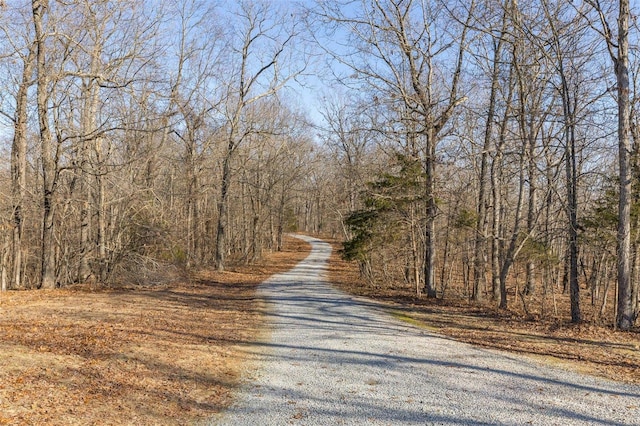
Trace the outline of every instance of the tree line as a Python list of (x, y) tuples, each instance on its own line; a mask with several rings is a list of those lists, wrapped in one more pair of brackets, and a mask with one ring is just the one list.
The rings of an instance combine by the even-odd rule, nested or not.
[(296, 2), (237, 1), (232, 3), (201, 1), (18, 0), (4, 2), (0, 11), (2, 97), (0, 101), (6, 156), (0, 205), (1, 288), (49, 288), (87, 282), (104, 283), (161, 279), (174, 268), (186, 270), (212, 266), (222, 271), (231, 262), (255, 262), (265, 250), (281, 250), (283, 233), (298, 230), (343, 238), (343, 257), (357, 262), (363, 275), (372, 285), (395, 285), (429, 298), (455, 297), (504, 308), (519, 303), (527, 315), (535, 316), (533, 301), (542, 299), (537, 315), (557, 309), (556, 296), (568, 294), (571, 321), (612, 319), (618, 328), (630, 329), (638, 317), (640, 270), (638, 99), (637, 21), (628, 1), (494, 0), (377, 0)]

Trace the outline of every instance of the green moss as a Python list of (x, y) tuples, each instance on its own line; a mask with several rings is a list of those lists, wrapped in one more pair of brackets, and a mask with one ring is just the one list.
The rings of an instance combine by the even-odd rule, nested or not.
[(429, 325), (422, 321), (404, 312), (394, 310), (390, 311), (390, 315), (396, 319), (420, 328), (435, 332), (439, 331), (440, 328)]

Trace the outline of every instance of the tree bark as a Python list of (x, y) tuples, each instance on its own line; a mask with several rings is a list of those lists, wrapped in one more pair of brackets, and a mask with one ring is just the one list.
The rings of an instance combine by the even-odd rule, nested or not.
[(634, 307), (632, 301), (632, 285), (630, 272), (631, 266), (630, 258), (631, 222), (631, 149), (629, 133), (630, 125), (629, 59), (628, 55), (629, 43), (628, 35), (629, 31), (630, 8), (629, 0), (620, 0), (619, 6), (618, 29), (618, 54), (614, 61), (618, 96), (618, 136), (619, 176), (619, 204), (617, 242), (618, 274), (617, 327), (622, 330), (628, 330), (634, 325)]
[[(573, 115), (569, 105), (565, 105), (565, 112), (571, 121), (565, 123), (566, 128), (565, 135), (567, 145), (565, 154), (567, 195), (568, 233), (568, 259), (569, 283), (571, 307), (571, 321), (576, 324), (582, 320), (580, 306), (578, 274), (578, 229), (577, 210), (578, 206), (577, 195), (577, 176), (576, 163), (575, 140), (575, 129), (573, 123)], [(563, 82), (563, 86), (566, 86), (566, 82)]]
[(522, 206), (524, 202), (524, 194), (525, 178), (524, 165), (523, 163), (525, 156), (521, 154), (520, 167), (520, 172), (518, 198), (515, 214), (515, 220), (509, 244), (504, 255), (500, 269), (499, 281), (500, 295), (499, 309), (506, 309), (508, 305), (507, 294), (507, 279), (514, 262), (519, 249), (518, 244), (518, 238), (520, 234)]
[(9, 286), (13, 288), (21, 288), (23, 284), (22, 274), (23, 256), (24, 204), (26, 185), (27, 159), (26, 160), (27, 146), (28, 98), (28, 90), (31, 85), (35, 55), (35, 45), (31, 45), (28, 54), (24, 61), (22, 79), (16, 97), (16, 108), (14, 120), (14, 134), (11, 153), (11, 172), (13, 215), (13, 232), (12, 251), (13, 255), (12, 272)]
[(424, 292), (428, 298), (434, 298), (437, 296), (435, 279), (435, 267), (436, 235), (435, 223), (437, 211), (437, 206), (435, 200), (435, 136), (433, 132), (429, 132), (427, 136), (425, 160), (425, 192), (426, 214), (425, 237), (424, 276), (425, 283), (424, 288)]
[(579, 323), (582, 319), (580, 305), (578, 273), (578, 221), (577, 217), (578, 207), (577, 189), (576, 140), (575, 132), (576, 128), (576, 95), (572, 96), (569, 84), (569, 76), (565, 69), (565, 54), (560, 42), (560, 35), (556, 26), (554, 13), (548, 10), (548, 4), (544, 3), (545, 14), (550, 26), (553, 38), (552, 46), (555, 51), (556, 70), (560, 78), (560, 85), (559, 89), (561, 97), (563, 110), (565, 151), (566, 200), (567, 228), (567, 253), (565, 257), (565, 266), (570, 294), (571, 314), (572, 323)]
[(497, 92), (499, 87), (500, 57), (504, 40), (504, 34), (506, 30), (506, 14), (503, 14), (503, 21), (502, 30), (494, 46), (494, 55), (492, 67), (491, 85), (489, 97), (489, 102), (485, 126), (485, 130), (483, 146), (481, 154), (481, 159), (478, 194), (476, 233), (474, 252), (474, 278), (472, 296), (473, 301), (479, 301), (481, 298), (481, 287), (485, 287), (486, 283), (487, 241), (487, 188), (488, 160), (492, 137)]
[(225, 271), (226, 243), (228, 199), (231, 174), (231, 154), (233, 151), (234, 146), (231, 140), (228, 145), (228, 150), (223, 162), (222, 179), (221, 183), (220, 196), (218, 203), (218, 216), (216, 241), (215, 264), (218, 271)]
[(563, 60), (560, 56), (559, 61), (559, 70), (562, 82), (561, 88), (565, 125), (565, 157), (567, 200), (568, 232), (568, 254), (567, 258), (568, 262), (568, 276), (571, 306), (571, 317), (573, 324), (582, 321), (580, 306), (578, 274), (578, 228), (577, 211), (578, 207), (577, 192), (577, 176), (576, 159), (575, 136), (575, 107), (572, 103), (568, 85), (564, 71)]
[(43, 208), (41, 238), (41, 270), (39, 288), (56, 288), (55, 264), (54, 219), (54, 195), (56, 175), (56, 167), (52, 149), (52, 137), (49, 125), (48, 102), (48, 92), (49, 80), (46, 65), (46, 36), (43, 29), (43, 20), (48, 8), (48, 2), (44, 0), (32, 0), (33, 19), (35, 34), (37, 65), (36, 69), (37, 77), (37, 106), (39, 126), (39, 137), (41, 153), (43, 179), (42, 182)]

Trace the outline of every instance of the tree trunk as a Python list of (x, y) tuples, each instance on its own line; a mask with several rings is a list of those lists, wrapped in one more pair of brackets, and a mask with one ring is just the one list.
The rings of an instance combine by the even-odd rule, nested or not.
[(619, 190), (619, 211), (617, 241), (618, 273), (618, 291), (616, 324), (619, 329), (628, 330), (632, 327), (635, 320), (632, 299), (632, 285), (630, 273), (630, 244), (631, 234), (630, 230), (631, 214), (631, 172), (630, 162), (631, 150), (629, 134), (630, 125), (629, 60), (628, 54), (629, 44), (628, 38), (630, 11), (629, 0), (620, 0), (620, 5), (618, 21), (618, 55), (615, 61), (615, 71), (618, 89), (618, 122)]
[(499, 309), (506, 309), (508, 305), (507, 294), (507, 279), (512, 266), (518, 251), (518, 239), (520, 232), (521, 216), (522, 206), (524, 202), (524, 186), (525, 181), (523, 160), (525, 156), (523, 154), (521, 157), (518, 199), (516, 207), (514, 225), (509, 243), (500, 268), (500, 296)]
[[(79, 216), (80, 226), (80, 246), (77, 282), (85, 282), (91, 275), (91, 270), (89, 262), (89, 257), (92, 250), (91, 246), (90, 237), (91, 219), (89, 209), (91, 202), (92, 195), (90, 187), (87, 180), (89, 174), (83, 169), (88, 167), (87, 162), (83, 159), (80, 164), (79, 177), (79, 192), (81, 196)], [(81, 157), (86, 158), (88, 155), (86, 146), (84, 141), (81, 148)]]
[(524, 197), (524, 152), (520, 157), (520, 178), (517, 205), (515, 215), (515, 221), (509, 245), (505, 250), (503, 241), (506, 237), (504, 230), (503, 219), (502, 186), (503, 182), (502, 169), (504, 158), (503, 148), (505, 144), (514, 91), (514, 80), (515, 66), (511, 66), (507, 83), (508, 90), (503, 118), (501, 122), (500, 133), (496, 148), (496, 156), (494, 160), (494, 169), (492, 179), (495, 209), (494, 214), (494, 254), (494, 270), (496, 274), (494, 278), (494, 294), (498, 296), (500, 309), (506, 309), (508, 302), (506, 281), (515, 257), (517, 246), (517, 240), (520, 227), (521, 210)]
[(41, 238), (41, 270), (39, 288), (56, 288), (55, 263), (54, 226), (54, 194), (56, 175), (56, 167), (52, 151), (52, 137), (49, 125), (48, 102), (48, 89), (49, 81), (46, 66), (46, 43), (43, 27), (43, 19), (47, 9), (47, 2), (43, 0), (32, 0), (33, 19), (37, 52), (37, 107), (39, 123), (39, 134), (41, 153), (43, 180), (43, 208)]
[(424, 274), (425, 283), (424, 292), (428, 298), (435, 298), (437, 294), (435, 282), (435, 251), (436, 247), (435, 222), (437, 210), (435, 199), (435, 136), (432, 129), (426, 136), (425, 175), (426, 173), (425, 186), (426, 218), (425, 231)]
[[(533, 237), (536, 230), (536, 207), (537, 203), (536, 176), (537, 165), (535, 162), (535, 138), (533, 137), (534, 131), (530, 128), (528, 138), (528, 151), (527, 155), (528, 159), (527, 175), (529, 187), (528, 197), (527, 218), (527, 232), (530, 237)], [(528, 259), (526, 265), (526, 281), (524, 294), (530, 295), (534, 293), (536, 285), (536, 265), (532, 259)]]
[(26, 158), (27, 146), (28, 96), (28, 91), (32, 77), (35, 54), (35, 46), (31, 45), (28, 55), (25, 59), (22, 78), (16, 97), (16, 108), (14, 122), (14, 134), (11, 153), (11, 175), (13, 210), (13, 233), (12, 250), (13, 256), (12, 273), (10, 287), (19, 288), (23, 287), (22, 271), (23, 241), (22, 241), (24, 226), (23, 206), (26, 188), (26, 180), (27, 162)]
[(420, 257), (418, 249), (418, 245), (416, 231), (416, 222), (415, 205), (412, 203), (410, 207), (410, 237), (412, 253), (412, 261), (413, 277), (416, 290), (416, 295), (420, 296), (421, 292), (420, 283), (420, 268), (419, 261)]
[(500, 131), (498, 139), (496, 143), (496, 150), (491, 169), (491, 179), (493, 203), (492, 228), (492, 287), (494, 300), (499, 300), (501, 306), (504, 300), (506, 304), (506, 282), (501, 280), (502, 274), (502, 265), (504, 261), (504, 236), (502, 219), (503, 219), (502, 187), (503, 179), (503, 174), (502, 170), (504, 158), (503, 149), (506, 141), (506, 137), (513, 94), (513, 78), (514, 68), (513, 65), (510, 69), (507, 83), (508, 87), (505, 109), (500, 125)]
[(491, 180), (493, 204), (492, 219), (491, 225), (492, 229), (491, 249), (492, 294), (493, 300), (500, 300), (500, 264), (501, 252), (500, 248), (501, 244), (501, 221), (502, 199), (500, 188), (500, 170), (502, 163), (502, 152), (500, 147), (496, 153), (492, 162), (491, 171)]
[(234, 146), (233, 140), (230, 140), (228, 146), (227, 152), (223, 162), (221, 187), (220, 192), (220, 198), (218, 202), (218, 222), (216, 240), (215, 264), (218, 271), (225, 271), (225, 261), (227, 221), (228, 197), (231, 175), (231, 157)]
[[(446, 287), (446, 273), (448, 266), (448, 261), (450, 256), (449, 251), (450, 242), (451, 220), (452, 216), (457, 213), (457, 204), (454, 208), (453, 213), (449, 204), (447, 216), (444, 239), (444, 246), (442, 256), (442, 261), (440, 277), (440, 285), (443, 294)], [(456, 203), (460, 202), (456, 199)], [(464, 264), (463, 266), (463, 272), (464, 270)], [(465, 285), (466, 283), (466, 277), (465, 279)], [(465, 292), (466, 290), (466, 284), (465, 286)]]
[[(577, 210), (578, 206), (577, 195), (577, 176), (575, 142), (574, 108), (572, 108), (567, 82), (563, 74), (563, 106), (565, 117), (565, 136), (566, 150), (565, 154), (567, 199), (568, 231), (568, 276), (571, 306), (571, 318), (573, 323), (577, 323), (581, 321), (578, 274), (578, 229)], [(561, 64), (561, 73), (563, 69)]]
[(8, 275), (7, 271), (9, 267), (9, 259), (10, 245), (11, 241), (7, 239), (2, 249), (1, 258), (1, 262), (0, 269), (1, 267), (0, 280), (0, 292), (6, 292), (8, 288)]
[[(99, 274), (93, 270), (89, 260), (91, 253), (95, 253), (91, 236), (91, 213), (96, 207), (93, 201), (93, 189), (90, 183), (92, 164), (89, 143), (95, 136), (97, 116), (99, 93), (99, 87), (93, 78), (89, 77), (83, 85), (83, 93), (85, 100), (82, 112), (82, 130), (80, 148), (80, 160), (78, 173), (79, 183), (79, 191), (81, 195), (80, 208), (80, 255), (77, 278), (79, 282), (84, 282), (91, 277), (100, 279)], [(93, 53), (91, 63), (91, 73), (95, 75), (98, 73), (98, 62), (100, 55), (100, 49), (96, 46)]]
[(578, 261), (577, 202), (575, 180), (575, 154), (574, 141), (572, 141), (572, 155), (567, 155), (567, 168), (572, 170), (567, 172), (568, 176), (567, 191), (572, 193), (568, 194), (567, 206), (569, 217), (568, 256), (569, 264), (569, 284), (571, 307), (571, 321), (576, 324), (582, 320), (580, 306), (578, 274)]
[(278, 215), (277, 238), (277, 243), (276, 250), (279, 252), (283, 250), (283, 239), (285, 222), (286, 192), (285, 180), (283, 177), (281, 191), (279, 203)]
[(577, 213), (578, 209), (577, 188), (576, 141), (575, 135), (576, 125), (576, 95), (572, 96), (569, 85), (568, 75), (565, 70), (565, 59), (564, 52), (560, 44), (560, 36), (556, 28), (555, 17), (547, 8), (545, 3), (545, 13), (551, 29), (553, 37), (552, 44), (554, 48), (557, 62), (556, 67), (561, 82), (560, 89), (563, 111), (565, 150), (565, 165), (566, 187), (567, 241), (568, 246), (565, 258), (565, 274), (570, 293), (571, 313), (572, 322), (577, 323), (582, 320), (580, 306), (578, 274), (578, 226)]
[(485, 130), (483, 147), (481, 155), (481, 160), (479, 182), (475, 244), (474, 249), (474, 277), (472, 299), (478, 302), (481, 298), (481, 287), (486, 287), (487, 237), (487, 190), (488, 158), (491, 145), (493, 126), (495, 115), (496, 98), (499, 87), (500, 65), (500, 57), (504, 40), (504, 34), (506, 30), (506, 12), (503, 16), (502, 30), (494, 48), (494, 55), (492, 67), (492, 75), (488, 109), (485, 124)]
[(98, 255), (97, 276), (101, 282), (105, 282), (107, 278), (110, 269), (109, 260), (107, 256), (107, 223), (105, 179), (104, 175), (105, 171), (102, 165), (101, 141), (98, 139), (96, 142), (99, 166), (98, 173), (96, 177), (96, 183), (97, 191), (95, 203), (95, 208), (97, 215), (97, 243)]

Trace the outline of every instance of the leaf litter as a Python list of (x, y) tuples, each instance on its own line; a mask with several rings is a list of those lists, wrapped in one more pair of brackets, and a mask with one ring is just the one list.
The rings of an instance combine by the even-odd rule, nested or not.
[(282, 252), (269, 254), (257, 265), (233, 268), (227, 272), (202, 271), (181, 283), (146, 288), (138, 287), (96, 290), (86, 286), (46, 291), (41, 290), (11, 291), (0, 295), (0, 424), (23, 425), (39, 424), (56, 425), (173, 425), (195, 423), (222, 410), (230, 404), (247, 356), (242, 345), (256, 340), (261, 331), (262, 305), (255, 295), (256, 286), (271, 275), (291, 268), (308, 254), (309, 244), (289, 237)]

